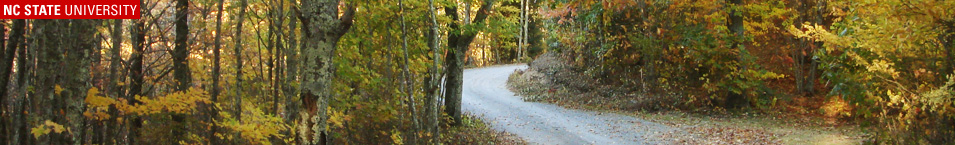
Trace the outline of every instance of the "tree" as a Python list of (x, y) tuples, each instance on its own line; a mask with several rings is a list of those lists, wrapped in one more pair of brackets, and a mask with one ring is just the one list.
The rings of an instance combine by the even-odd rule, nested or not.
[[(298, 114), (299, 106), (300, 101), (296, 101), (296, 99), (291, 98), (295, 98), (298, 91), (292, 84), (292, 82), (298, 82), (298, 67), (299, 69), (298, 61), (299, 55), (297, 50), (301, 50), (304, 43), (300, 43), (296, 41), (298, 38), (296, 35), (297, 21), (293, 20), (289, 20), (288, 26), (289, 30), (288, 32), (289, 34), (287, 42), (288, 46), (287, 46), (286, 73), (285, 80), (291, 82), (283, 83), (283, 86), (286, 98), (286, 102), (285, 107), (286, 111), (285, 120), (287, 124), (293, 124), (294, 120)], [(291, 3), (295, 3), (295, 0), (290, 0)], [(290, 136), (291, 132), (290, 132), (285, 135)], [(293, 13), (294, 16), (298, 13)]]
[(441, 88), (440, 84), (441, 78), (439, 66), (440, 66), (439, 53), (440, 52), (439, 43), (440, 39), (438, 29), (439, 25), (437, 21), (437, 16), (434, 4), (434, 0), (429, 0), (429, 6), (430, 24), (428, 36), (428, 46), (431, 50), (432, 54), (431, 58), (432, 60), (432, 65), (429, 71), (429, 77), (426, 81), (427, 89), (425, 103), (425, 110), (427, 122), (426, 129), (431, 135), (431, 143), (436, 144), (440, 138), (439, 123), (441, 114), (439, 112), (439, 104), (438, 99), (440, 96)]
[[(49, 115), (55, 111), (64, 108), (65, 104), (60, 103), (59, 99), (64, 99), (60, 97), (54, 97), (54, 90), (62, 90), (62, 88), (56, 89), (55, 85), (57, 85), (54, 79), (58, 75), (56, 69), (57, 68), (50, 68), (63, 61), (60, 55), (62, 47), (58, 41), (63, 38), (54, 34), (64, 34), (63, 29), (56, 26), (63, 25), (59, 20), (35, 20), (33, 25), (39, 27), (35, 29), (36, 33), (41, 35), (36, 39), (41, 42), (37, 47), (42, 49), (36, 51), (38, 52), (36, 74), (36, 86), (42, 86), (35, 89), (37, 90), (34, 95), (43, 96), (35, 101), (40, 102), (48, 102), (55, 105), (55, 107), (39, 110), (46, 114), (48, 114), (38, 118), (49, 118), (52, 122), (63, 123), (65, 119), (58, 116)], [(43, 140), (37, 139), (37, 143), (52, 143), (49, 141), (56, 141), (63, 144), (67, 143), (65, 135), (59, 134), (50, 135), (50, 140), (45, 141)], [(44, 98), (52, 98), (51, 100), (43, 99)]]
[(41, 118), (68, 128), (69, 132), (60, 132), (52, 134), (47, 138), (37, 140), (41, 143), (72, 144), (81, 142), (85, 137), (82, 130), (86, 120), (81, 114), (84, 106), (83, 99), (80, 94), (85, 94), (88, 87), (87, 82), (91, 79), (87, 76), (90, 72), (88, 67), (91, 61), (88, 56), (97, 48), (100, 39), (95, 39), (97, 24), (100, 24), (98, 20), (77, 20), (73, 21), (61, 20), (35, 20), (34, 24), (37, 37), (39, 52), (37, 59), (36, 81), (34, 95), (39, 97), (36, 101), (53, 106), (35, 112), (41, 112), (45, 114)]
[[(28, 101), (28, 98), (22, 96), (26, 96), (26, 87), (24, 87), (27, 83), (28, 78), (32, 73), (28, 73), (28, 66), (32, 66), (27, 62), (27, 58), (33, 58), (34, 54), (29, 54), (27, 49), (19, 49), (17, 57), (17, 79), (18, 77), (17, 86), (13, 92), (17, 92), (18, 99), (14, 99), (20, 107), (14, 106), (16, 113), (10, 115), (16, 115), (15, 118), (10, 119), (16, 119), (14, 122), (16, 126), (10, 126), (12, 130), (10, 134), (12, 135), (14, 134), (20, 138), (13, 138), (12, 144), (33, 144), (33, 140), (28, 136), (27, 118), (30, 117), (27, 113), (26, 103), (22, 103)], [(37, 51), (29, 51), (34, 53)], [(25, 48), (27, 46), (20, 46)], [(12, 133), (15, 131), (17, 133)], [(27, 57), (28, 54), (30, 57)], [(7, 94), (3, 94), (4, 96)]]
[[(355, 6), (351, 4), (348, 5), (343, 15), (339, 18), (339, 0), (303, 0), (301, 9), (302, 13), (300, 17), (301, 22), (305, 31), (305, 39), (306, 47), (302, 50), (303, 62), (303, 88), (301, 96), (304, 105), (309, 112), (303, 118), (302, 124), (310, 129), (300, 131), (302, 141), (306, 144), (326, 144), (327, 140), (326, 123), (328, 101), (332, 95), (331, 91), (332, 79), (335, 73), (331, 70), (334, 66), (333, 60), (336, 46), (341, 37), (348, 31), (351, 26), (355, 11)], [(311, 117), (309, 121), (303, 119)]]
[[(131, 57), (131, 66), (128, 74), (130, 75), (131, 81), (129, 95), (125, 97), (128, 101), (129, 105), (138, 105), (142, 103), (134, 98), (137, 96), (144, 96), (143, 87), (145, 79), (144, 68), (144, 60), (145, 56), (144, 53), (146, 42), (145, 18), (147, 10), (142, 0), (140, 3), (141, 19), (135, 21), (130, 31), (132, 38), (131, 42), (133, 46)], [(137, 116), (132, 118), (130, 123), (131, 125), (127, 131), (129, 136), (128, 143), (132, 144), (136, 144), (137, 139), (140, 135), (140, 128), (142, 128), (143, 123), (142, 118)]]
[[(745, 55), (745, 46), (743, 46), (744, 35), (743, 12), (741, 11), (742, 7), (742, 0), (729, 0), (729, 4), (730, 10), (728, 15), (728, 19), (727, 28), (729, 28), (731, 35), (731, 43), (730, 50), (738, 50), (738, 67), (740, 72), (744, 72), (746, 70), (746, 66), (743, 62), (743, 55)], [(727, 103), (731, 103), (730, 106), (740, 106), (745, 100), (743, 93), (731, 92), (727, 98)]]
[[(301, 43), (295, 40), (304, 38), (304, 36), (297, 36), (295, 35), (297, 31), (302, 31), (301, 35), (304, 34), (304, 29), (296, 29), (298, 24), (297, 24), (295, 19), (290, 19), (288, 23), (289, 33), (287, 46), (286, 73), (285, 80), (290, 82), (282, 83), (285, 96), (285, 111), (284, 119), (287, 124), (294, 124), (299, 114), (299, 110), (301, 110), (300, 103), (301, 103), (299, 99), (292, 99), (294, 98), (298, 98), (297, 94), (299, 93), (297, 85), (293, 86), (293, 82), (301, 82), (298, 78), (299, 68), (299, 51), (302, 50), (305, 43)], [(294, 131), (289, 131), (284, 134), (289, 137), (296, 137), (292, 135)], [(293, 16), (298, 15), (298, 11), (294, 10), (290, 10)], [(294, 4), (296, 0), (290, 0), (290, 3)]]
[[(107, 88), (106, 92), (111, 96), (116, 97), (122, 96), (125, 92), (120, 84), (122, 82), (118, 71), (122, 59), (120, 54), (123, 37), (122, 36), (122, 31), (123, 19), (115, 19), (113, 22), (110, 34), (112, 43), (110, 47), (109, 54), (110, 59), (109, 61), (110, 65), (108, 70), (109, 74), (107, 84), (100, 87)], [(103, 132), (93, 135), (92, 144), (102, 144), (108, 140), (113, 136), (112, 134), (116, 132), (115, 130), (111, 130), (109, 126), (115, 126), (112, 128), (120, 128), (112, 122), (116, 122), (112, 117), (109, 121), (103, 122), (96, 122), (96, 127), (93, 132)], [(109, 113), (114, 116), (118, 113), (115, 108), (111, 108)]]
[[(188, 15), (189, 1), (187, 0), (177, 0), (176, 7), (175, 25), (176, 29), (175, 32), (176, 36), (175, 41), (175, 46), (172, 51), (173, 67), (173, 74), (177, 83), (175, 91), (187, 91), (191, 86), (192, 80), (191, 71), (188, 62), (189, 50), (187, 42), (189, 37)], [(170, 144), (177, 143), (179, 139), (183, 139), (185, 134), (186, 127), (185, 126), (185, 116), (180, 114), (172, 115), (172, 119), (177, 123), (172, 129), (173, 136), (169, 141)]]
[[(0, 133), (6, 134), (10, 134), (7, 132), (7, 128), (6, 124), (7, 120), (6, 112), (6, 104), (4, 103), (6, 98), (5, 91), (0, 91), (5, 93), (0, 93), (0, 117), (2, 117), (2, 119), (0, 119)], [(6, 28), (5, 23), (0, 23), (0, 36), (5, 36), (6, 34)], [(0, 40), (0, 51), (5, 51), (5, 47), (6, 41), (4, 40)], [(5, 136), (0, 136), (0, 143), (8, 143), (8, 136), (4, 135)], [(0, 89), (5, 90), (7, 90), (5, 80), (3, 84), (4, 85), (0, 85), (1, 86), (5, 86), (4, 87)], [(5, 70), (4, 72), (0, 72), (0, 74), (5, 73)], [(1, 61), (0, 61), (0, 63), (6, 63)], [(4, 56), (1, 53), (0, 56)]]
[(408, 94), (407, 104), (409, 107), (409, 115), (412, 121), (412, 133), (410, 134), (411, 138), (409, 144), (417, 144), (419, 134), (417, 134), (420, 130), (420, 124), (418, 118), (415, 114), (417, 112), (415, 103), (414, 94), (412, 87), (413, 85), (411, 76), (409, 72), (409, 65), (408, 61), (409, 57), (408, 52), (408, 40), (407, 36), (408, 34), (407, 30), (405, 26), (405, 16), (404, 5), (401, 0), (398, 1), (399, 8), (399, 12), (400, 24), (402, 36), (401, 35), (402, 43), (402, 48), (404, 55), (404, 63), (402, 72), (402, 76), (404, 79), (402, 84), (404, 89), (403, 92)]
[[(242, 31), (248, 4), (248, 0), (241, 0), (240, 5), (240, 12), (239, 12), (236, 24), (236, 30), (233, 41), (235, 41), (234, 50), (236, 70), (235, 95), (235, 104), (236, 108), (235, 111), (235, 115), (237, 119), (241, 124), (242, 120), (242, 89), (243, 91), (242, 82), (243, 76), (242, 47), (242, 35)], [(238, 136), (241, 136), (241, 132), (237, 132)]]
[[(0, 112), (5, 112), (1, 115), (3, 119), (0, 119), (0, 133), (8, 134), (12, 134), (12, 132), (8, 132), (7, 123), (11, 117), (8, 117), (7, 110), (6, 102), (8, 94), (8, 87), (9, 79), (12, 74), (12, 70), (14, 54), (19, 47), (20, 42), (21, 43), (25, 29), (25, 20), (21, 19), (13, 20), (13, 25), (9, 34), (8, 39), (4, 41), (5, 45), (0, 42), (0, 48), (2, 48), (2, 60), (0, 66)], [(7, 135), (2, 136), (4, 137), (0, 137), (0, 143), (5, 143), (10, 140)], [(0, 36), (4, 35), (0, 32)]]
[(69, 91), (69, 93), (60, 93), (66, 107), (63, 111), (70, 112), (65, 115), (67, 119), (65, 124), (69, 126), (74, 133), (63, 140), (75, 142), (85, 142), (87, 133), (84, 128), (88, 121), (87, 118), (82, 115), (85, 105), (82, 100), (84, 100), (84, 95), (90, 87), (87, 82), (92, 81), (88, 74), (92, 73), (89, 67), (92, 61), (90, 56), (99, 50), (100, 39), (93, 37), (99, 34), (96, 29), (102, 25), (100, 20), (75, 20), (70, 22), (69, 29), (70, 35), (60, 39), (72, 39), (72, 42), (68, 43), (73, 45), (67, 48), (65, 56), (65, 64), (66, 68), (59, 68), (71, 71), (59, 71), (65, 78), (61, 84), (65, 91)]
[(461, 104), (463, 76), (464, 62), (464, 57), (468, 49), (470, 43), (475, 39), (477, 32), (472, 29), (468, 29), (468, 26), (474, 25), (479, 25), (486, 20), (494, 4), (495, 0), (485, 0), (483, 5), (479, 9), (473, 21), (467, 26), (463, 27), (458, 25), (459, 19), (456, 6), (447, 6), (444, 13), (450, 16), (454, 22), (449, 24), (450, 29), (449, 34), (448, 41), (450, 49), (447, 54), (445, 60), (447, 67), (447, 78), (445, 83), (447, 91), (445, 95), (445, 113), (451, 116), (452, 120), (451, 124), (455, 126), (461, 125)]
[(218, 137), (214, 136), (217, 132), (218, 127), (214, 120), (218, 120), (218, 110), (215, 105), (218, 101), (219, 90), (220, 68), (220, 60), (221, 38), (222, 31), (221, 30), (222, 18), (224, 7), (224, 0), (219, 0), (218, 5), (218, 9), (216, 17), (216, 28), (215, 33), (213, 54), (214, 56), (213, 61), (212, 84), (211, 98), (212, 104), (208, 104), (208, 113), (211, 114), (211, 119), (208, 121), (213, 124), (211, 128), (207, 138), (211, 140), (208, 144), (221, 144)]

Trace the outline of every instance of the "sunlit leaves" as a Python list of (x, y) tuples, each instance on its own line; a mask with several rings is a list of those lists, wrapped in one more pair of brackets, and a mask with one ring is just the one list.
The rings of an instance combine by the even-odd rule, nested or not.
[(38, 138), (43, 135), (49, 134), (51, 131), (55, 133), (63, 133), (64, 131), (68, 131), (66, 127), (57, 123), (53, 122), (49, 120), (45, 120), (44, 123), (37, 126), (33, 128), (31, 128), (31, 134), (33, 134), (35, 138)]
[[(794, 36), (824, 43), (827, 50), (813, 55), (823, 63), (819, 67), (824, 70), (823, 80), (832, 83), (832, 90), (829, 95), (842, 97), (855, 107), (862, 108), (855, 110), (865, 118), (879, 118), (891, 135), (880, 137), (892, 141), (925, 141), (921, 138), (909, 138), (897, 135), (901, 133), (932, 137), (947, 134), (952, 134), (952, 130), (938, 130), (933, 127), (923, 127), (939, 125), (932, 122), (936, 119), (949, 119), (955, 116), (951, 110), (952, 102), (951, 85), (938, 78), (952, 73), (950, 69), (951, 62), (952, 56), (944, 51), (951, 51), (951, 46), (940, 43), (949, 39), (945, 33), (953, 31), (950, 23), (952, 10), (955, 6), (951, 1), (921, 0), (910, 1), (900, 0), (877, 1), (851, 0), (832, 2), (832, 15), (840, 17), (829, 27), (809, 23), (803, 24), (803, 28), (789, 27), (789, 32)], [(923, 118), (917, 116), (932, 116)]]
[(64, 91), (64, 88), (63, 88), (58, 84), (57, 83), (54, 87), (54, 93), (57, 95), (61, 95), (62, 91)]
[(84, 116), (91, 118), (101, 120), (111, 117), (106, 113), (111, 105), (116, 108), (123, 114), (132, 115), (147, 115), (163, 113), (171, 113), (180, 114), (191, 113), (199, 110), (198, 104), (203, 103), (211, 103), (208, 99), (208, 95), (204, 91), (194, 88), (184, 92), (178, 92), (169, 94), (165, 96), (150, 98), (140, 96), (136, 96), (136, 99), (143, 103), (136, 105), (131, 105), (124, 98), (115, 99), (100, 95), (98, 88), (93, 87), (88, 92), (85, 101), (89, 107)]
[[(244, 110), (241, 121), (237, 118), (227, 112), (219, 112), (222, 116), (223, 120), (215, 120), (220, 127), (241, 133), (241, 139), (256, 144), (272, 144), (269, 139), (272, 137), (282, 138), (286, 137), (282, 133), (291, 129), (284, 121), (281, 117), (275, 116), (264, 112), (252, 103), (247, 102), (243, 105), (247, 108), (254, 108), (252, 109)], [(221, 138), (228, 139), (234, 138), (233, 134), (229, 133), (217, 133), (216, 136)]]

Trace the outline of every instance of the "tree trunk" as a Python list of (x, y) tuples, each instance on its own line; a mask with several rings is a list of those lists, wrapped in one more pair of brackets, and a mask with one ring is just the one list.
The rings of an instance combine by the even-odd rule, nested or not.
[[(176, 8), (175, 33), (176, 34), (175, 41), (175, 46), (171, 55), (173, 60), (173, 73), (174, 77), (177, 82), (177, 85), (175, 90), (180, 92), (188, 90), (191, 86), (191, 72), (188, 63), (189, 50), (187, 42), (189, 33), (188, 20), (188, 14), (189, 0), (177, 0)], [(186, 128), (185, 125), (185, 116), (181, 114), (176, 114), (171, 116), (175, 123), (172, 128), (172, 136), (168, 141), (169, 144), (174, 144), (179, 142), (177, 141), (184, 138)]]
[(68, 46), (74, 48), (68, 48), (66, 56), (65, 66), (67, 71), (60, 71), (65, 78), (64, 83), (60, 83), (68, 93), (62, 93), (61, 97), (65, 98), (64, 103), (68, 108), (62, 111), (68, 119), (64, 125), (65, 126), (69, 125), (70, 129), (74, 134), (68, 136), (64, 140), (67, 142), (78, 143), (85, 143), (86, 136), (85, 125), (89, 121), (82, 115), (85, 109), (84, 99), (90, 86), (87, 84), (90, 80), (89, 75), (91, 71), (89, 69), (91, 60), (89, 56), (98, 51), (98, 47), (101, 39), (94, 36), (98, 35), (96, 27), (101, 24), (100, 20), (72, 20), (69, 28), (71, 35), (64, 39), (73, 39), (72, 45)]
[[(41, 144), (74, 144), (82, 142), (84, 130), (85, 118), (80, 115), (84, 109), (85, 104), (76, 102), (81, 102), (88, 88), (89, 61), (88, 57), (99, 43), (97, 38), (95, 25), (100, 23), (96, 20), (35, 20), (33, 24), (36, 28), (38, 47), (40, 53), (37, 59), (37, 79), (35, 95), (39, 104), (49, 105), (53, 107), (39, 107), (44, 110), (32, 112), (41, 112), (44, 116), (36, 120), (49, 120), (69, 128), (69, 132), (51, 133), (48, 138), (40, 138)], [(50, 98), (47, 101), (41, 98)]]
[(303, 120), (304, 125), (311, 128), (306, 131), (301, 131), (302, 139), (306, 144), (327, 144), (326, 119), (326, 114), (328, 105), (328, 101), (332, 95), (332, 80), (334, 76), (334, 54), (337, 44), (341, 37), (347, 32), (351, 25), (355, 9), (354, 5), (349, 5), (340, 20), (339, 18), (339, 0), (303, 0), (301, 21), (306, 32), (306, 38), (304, 42), (308, 43), (302, 53), (304, 57), (303, 72), (302, 99), (311, 119), (309, 120)]
[[(31, 112), (42, 112), (43, 116), (35, 116), (40, 118), (32, 120), (44, 120), (48, 119), (53, 122), (63, 124), (65, 119), (58, 115), (53, 115), (55, 110), (60, 110), (66, 107), (57, 101), (62, 98), (54, 96), (55, 85), (57, 85), (54, 78), (57, 78), (58, 72), (54, 66), (63, 61), (60, 56), (63, 42), (62, 38), (54, 34), (66, 34), (64, 28), (56, 27), (62, 25), (60, 20), (33, 20), (33, 26), (37, 27), (34, 33), (38, 35), (36, 39), (38, 45), (38, 49), (36, 77), (34, 96), (38, 96), (35, 104), (51, 104), (52, 107), (46, 108), (35, 108), (39, 109)], [(37, 138), (37, 144), (53, 144), (63, 138), (61, 134), (50, 134), (49, 138)], [(57, 142), (61, 144), (66, 144), (66, 142)]]
[[(6, 43), (2, 54), (2, 60), (0, 66), (0, 96), (3, 96), (0, 99), (0, 104), (5, 105), (3, 101), (5, 100), (8, 92), (8, 84), (10, 76), (12, 73), (13, 59), (15, 56), (16, 50), (20, 47), (19, 45), (23, 38), (25, 31), (25, 20), (21, 19), (16, 19), (18, 20), (13, 20), (13, 25), (11, 28), (11, 32), (8, 37), (8, 40), (4, 42)], [(2, 109), (6, 109), (5, 107)]]
[[(266, 48), (268, 53), (268, 57), (267, 61), (261, 61), (261, 54), (260, 57), (260, 62), (264, 63), (268, 67), (268, 71), (265, 77), (267, 80), (270, 87), (270, 91), (266, 92), (267, 95), (262, 95), (265, 97), (271, 96), (272, 102), (271, 106), (268, 110), (264, 111), (268, 113), (273, 113), (273, 111), (277, 111), (278, 96), (277, 95), (275, 86), (276, 86), (275, 69), (275, 57), (278, 52), (276, 51), (278, 46), (278, 35), (276, 30), (278, 26), (276, 19), (278, 18), (276, 8), (272, 8), (267, 14), (268, 18), (268, 26), (269, 30), (266, 38), (268, 38)], [(275, 5), (275, 0), (270, 0), (270, 5)]]
[[(301, 50), (300, 46), (298, 41), (296, 41), (297, 37), (295, 34), (297, 24), (295, 20), (290, 20), (288, 24), (289, 36), (287, 41), (288, 46), (286, 52), (287, 56), (286, 63), (287, 72), (286, 76), (286, 81), (299, 82), (297, 81), (299, 64), (298, 66), (298, 51), (295, 50)], [(285, 96), (285, 112), (284, 116), (285, 123), (290, 124), (294, 124), (295, 118), (297, 118), (300, 107), (298, 104), (302, 100), (294, 99), (293, 98), (297, 98), (297, 89), (289, 83), (283, 83), (283, 85)], [(291, 134), (295, 131), (291, 131), (291, 130), (283, 133), (287, 137), (295, 137)], [(291, 0), (291, 3), (295, 3), (295, 0)]]
[[(452, 23), (448, 25), (453, 31), (449, 31), (448, 44), (451, 49), (446, 57), (447, 70), (446, 88), (447, 92), (445, 95), (445, 112), (452, 117), (451, 126), (457, 126), (461, 125), (461, 104), (463, 75), (463, 59), (468, 50), (468, 46), (476, 36), (477, 32), (472, 30), (465, 32), (456, 23)], [(471, 24), (481, 24), (487, 17), (489, 12), (493, 5), (494, 0), (485, 0), (484, 6), (482, 5)], [(445, 13), (449, 15), (456, 22), (458, 21), (457, 8), (454, 6), (449, 6), (445, 8)]]
[[(25, 48), (19, 50), (17, 57), (17, 76), (18, 78), (16, 91), (19, 97), (18, 97), (17, 105), (19, 105), (16, 110), (17, 118), (15, 125), (16, 129), (16, 135), (18, 136), (13, 144), (35, 144), (35, 138), (30, 137), (29, 126), (27, 121), (29, 117), (31, 117), (27, 111), (34, 111), (26, 107), (30, 105), (32, 99), (26, 96), (30, 94), (25, 86), (31, 81), (35, 80), (35, 64), (36, 49), (26, 49), (36, 47), (35, 42), (34, 45), (29, 45), (19, 46)], [(35, 36), (31, 38), (31, 40), (35, 40)]]
[(217, 123), (213, 120), (219, 120), (218, 116), (218, 109), (215, 105), (218, 101), (218, 96), (220, 91), (219, 87), (219, 83), (221, 71), (220, 59), (221, 39), (222, 16), (224, 12), (224, 0), (219, 0), (218, 5), (218, 9), (216, 17), (216, 27), (214, 40), (213, 59), (212, 81), (211, 96), (210, 100), (212, 103), (207, 105), (209, 112), (210, 116), (211, 116), (208, 122), (213, 123), (209, 133), (206, 137), (211, 141), (207, 144), (223, 144), (218, 140), (220, 139), (214, 135), (217, 133), (218, 128)]
[(427, 120), (426, 130), (430, 133), (430, 142), (425, 142), (429, 144), (438, 144), (440, 135), (439, 126), (439, 118), (440, 118), (438, 97), (440, 97), (441, 88), (440, 83), (441, 78), (439, 75), (439, 57), (439, 37), (438, 26), (435, 7), (434, 6), (434, 0), (429, 0), (430, 27), (428, 45), (432, 52), (432, 66), (429, 73), (429, 80), (425, 83), (428, 85), (425, 103), (426, 108)]
[[(144, 94), (142, 90), (144, 82), (144, 56), (146, 40), (146, 33), (145, 28), (146, 16), (148, 12), (143, 1), (140, 2), (141, 19), (135, 21), (134, 25), (131, 29), (132, 42), (133, 48), (131, 58), (131, 66), (129, 74), (131, 77), (131, 84), (129, 94), (125, 99), (129, 100), (129, 105), (138, 105), (142, 103), (134, 98), (137, 96), (143, 96)], [(128, 128), (128, 144), (137, 144), (137, 138), (140, 136), (139, 129), (143, 126), (142, 117), (134, 116), (131, 123), (131, 127)]]
[[(13, 20), (13, 25), (11, 28), (11, 32), (4, 44), (0, 44), (0, 46), (3, 56), (0, 66), (0, 112), (2, 112), (2, 118), (0, 118), (0, 133), (7, 134), (0, 138), (0, 144), (4, 143), (8, 143), (10, 135), (12, 135), (12, 132), (8, 132), (7, 123), (10, 118), (7, 110), (7, 106), (5, 100), (7, 100), (9, 79), (12, 73), (13, 59), (21, 41), (22, 41), (25, 30), (25, 20), (21, 19)], [(1, 37), (4, 33), (0, 33)], [(1, 26), (0, 29), (4, 29)]]
[[(445, 108), (444, 112), (452, 118), (449, 123), (453, 126), (457, 126), (460, 125), (461, 116), (460, 103), (462, 95), (463, 69), (462, 63), (463, 55), (466, 51), (466, 46), (463, 51), (455, 40), (458, 36), (458, 34), (453, 34), (449, 31), (448, 46), (450, 48), (445, 58), (447, 69), (445, 83), (445, 90), (446, 90), (444, 102)], [(447, 14), (454, 15), (456, 9), (452, 7), (445, 8)], [(453, 21), (450, 25), (456, 27)]]
[[(6, 106), (5, 101), (6, 97), (5, 93), (7, 89), (7, 81), (3, 81), (1, 86), (3, 91), (0, 91), (0, 134), (4, 134), (0, 138), (0, 144), (11, 144), (8, 142), (10, 134), (7, 130), (7, 122), (8, 118), (6, 114)], [(5, 23), (0, 23), (0, 37), (6, 37), (6, 28)], [(7, 50), (5, 48), (6, 40), (0, 39), (0, 52)], [(1, 77), (8, 77), (9, 73), (5, 70), (1, 70), (0, 74), (8, 74)], [(0, 63), (6, 64), (5, 59), (3, 59)], [(4, 56), (4, 54), (0, 53), (0, 56)], [(15, 53), (15, 48), (14, 51)]]
[[(817, 51), (821, 50), (825, 53), (824, 43), (819, 41), (814, 41), (816, 42), (811, 42), (813, 46), (808, 52), (806, 57), (810, 63), (808, 67), (808, 77), (803, 83), (805, 84), (804, 91), (807, 95), (811, 95), (815, 93), (815, 89), (814, 88), (817, 76), (817, 74), (819, 71), (817, 67), (820, 63), (818, 59), (813, 59), (812, 55)], [(815, 24), (823, 26), (829, 25), (824, 23), (825, 16), (828, 12), (826, 7), (827, 3), (824, 1), (816, 1), (815, 8)]]
[[(242, 31), (246, 13), (248, 4), (248, 0), (242, 0), (240, 4), (240, 12), (238, 15), (238, 21), (236, 24), (236, 30), (234, 38), (235, 43), (234, 48), (235, 61), (236, 69), (236, 78), (235, 86), (236, 84), (235, 93), (235, 108), (235, 117), (241, 124), (242, 102), (242, 97), (243, 99), (242, 90), (243, 92), (242, 83), (243, 78), (242, 73), (243, 73), (242, 52), (243, 45), (242, 44)], [(241, 136), (241, 132), (238, 132), (236, 136)]]
[[(742, 0), (729, 0), (731, 9), (729, 13), (729, 22), (726, 26), (729, 28), (732, 35), (732, 39), (731, 50), (738, 50), (738, 57), (739, 71), (744, 71), (746, 67), (743, 59), (742, 59), (745, 52), (745, 49), (741, 42), (743, 41), (744, 32), (742, 12), (737, 9), (742, 8)], [(739, 107), (743, 106), (746, 101), (742, 93), (731, 92), (727, 98), (727, 103), (732, 107)]]
[(408, 144), (420, 144), (418, 137), (418, 132), (420, 132), (420, 125), (418, 117), (415, 113), (417, 112), (415, 103), (412, 80), (409, 70), (409, 58), (408, 49), (407, 34), (408, 36), (407, 29), (405, 23), (405, 14), (403, 2), (402, 0), (398, 0), (399, 10), (400, 25), (402, 34), (402, 48), (404, 55), (404, 64), (402, 72), (403, 78), (403, 85), (404, 91), (408, 96), (407, 103), (409, 107), (409, 115), (412, 121), (412, 130), (410, 135), (409, 133), (410, 139), (408, 140)]
[[(111, 37), (112, 42), (110, 50), (110, 59), (109, 78), (108, 85), (103, 85), (110, 87), (106, 92), (109, 96), (116, 97), (120, 97), (124, 91), (121, 89), (123, 89), (119, 84), (120, 82), (118, 70), (120, 66), (121, 60), (120, 52), (122, 41), (122, 31), (123, 19), (115, 19), (113, 24), (112, 33), (111, 31), (112, 39)], [(98, 133), (93, 136), (101, 136), (98, 138), (94, 138), (94, 144), (102, 144), (111, 138), (116, 138), (112, 135), (117, 131), (114, 128), (119, 125), (115, 123), (114, 117), (110, 117), (110, 119), (106, 122), (97, 122), (97, 124), (101, 124), (104, 131), (106, 131), (105, 134)], [(116, 108), (110, 105), (109, 114), (112, 116), (117, 116), (118, 112)], [(114, 126), (111, 129), (110, 126)], [(116, 143), (112, 142), (114, 144)]]

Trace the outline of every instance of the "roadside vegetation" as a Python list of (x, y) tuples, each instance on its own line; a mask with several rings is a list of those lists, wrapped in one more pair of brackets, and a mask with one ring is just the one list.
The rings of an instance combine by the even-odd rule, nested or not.
[(826, 110), (836, 108), (811, 108), (814, 106), (800, 106), (794, 102), (787, 102), (775, 110), (759, 110), (750, 108), (730, 109), (714, 107), (698, 107), (680, 106), (680, 97), (659, 95), (655, 96), (645, 96), (637, 92), (627, 92), (610, 85), (600, 84), (568, 67), (565, 60), (552, 53), (545, 53), (530, 63), (528, 69), (515, 71), (508, 79), (508, 87), (526, 101), (536, 101), (557, 104), (564, 107), (632, 115), (684, 130), (683, 132), (665, 132), (656, 136), (672, 143), (687, 144), (860, 144), (872, 142), (872, 135), (855, 122), (826, 115), (823, 111), (838, 112), (843, 110)]
[(745, 144), (747, 140), (772, 143), (807, 143), (830, 140), (835, 142), (891, 144), (931, 144), (950, 143), (955, 132), (955, 98), (953, 89), (955, 61), (955, 2), (930, 0), (910, 1), (805, 0), (789, 1), (712, 0), (702, 1), (578, 1), (572, 0), (543, 3), (541, 14), (545, 37), (540, 46), (547, 52), (532, 61), (528, 70), (515, 72), (510, 81), (512, 88), (527, 100), (547, 102), (575, 108), (617, 111), (636, 114), (663, 114), (647, 116), (667, 120), (698, 120), (678, 123), (691, 126), (704, 142), (715, 140), (705, 136), (715, 136), (731, 141), (736, 140), (733, 135), (763, 134), (755, 137), (739, 137)]
[(484, 145), (497, 144), (518, 145), (529, 144), (519, 137), (509, 133), (492, 129), (487, 122), (478, 118), (472, 114), (466, 114), (462, 119), (462, 125), (458, 127), (449, 127), (442, 131), (443, 136), (441, 138), (441, 142), (445, 144), (456, 145)]

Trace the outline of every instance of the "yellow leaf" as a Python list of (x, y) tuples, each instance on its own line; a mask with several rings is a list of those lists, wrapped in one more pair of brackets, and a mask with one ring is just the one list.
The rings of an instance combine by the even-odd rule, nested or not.
[(55, 85), (54, 90), (55, 88), (55, 94), (57, 95), (61, 95), (61, 93), (64, 89), (59, 85), (57, 85), (59, 84)]
[(66, 129), (61, 125), (56, 123), (49, 120), (46, 120), (45, 123), (46, 127), (47, 126), (53, 127), (54, 132), (59, 133), (63, 132)]
[(87, 97), (96, 96), (100, 93), (99, 92), (98, 88), (94, 87), (93, 87), (89, 89), (87, 93)]
[(51, 131), (45, 127), (46, 126), (40, 125), (36, 127), (31, 129), (31, 134), (33, 134), (35, 138), (39, 138), (41, 136), (49, 133)]
[(390, 136), (393, 142), (394, 143), (398, 145), (402, 145), (404, 143), (402, 138), (401, 137), (400, 132), (399, 132), (395, 130), (394, 129), (391, 136)]
[(65, 127), (61, 125), (57, 124), (53, 126), (53, 128), (54, 132), (58, 133), (62, 133), (65, 129)]

